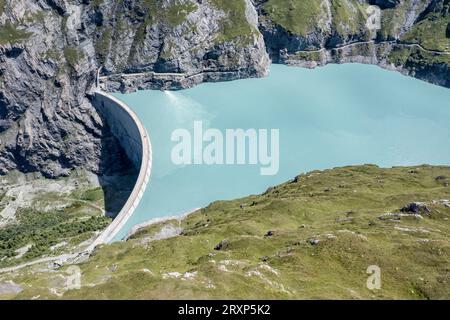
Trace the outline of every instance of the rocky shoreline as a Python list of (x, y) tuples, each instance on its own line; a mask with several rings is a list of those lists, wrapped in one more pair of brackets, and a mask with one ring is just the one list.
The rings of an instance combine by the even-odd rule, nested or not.
[[(311, 50), (299, 51), (294, 54), (286, 54), (276, 62), (285, 65), (312, 69), (330, 64), (358, 63), (376, 65), (384, 69), (394, 71), (437, 85), (450, 88), (450, 68), (436, 66), (426, 69), (415, 70), (401, 65), (392, 64), (387, 61), (387, 55), (397, 48), (401, 48), (405, 45), (387, 42), (376, 43), (358, 42), (347, 45), (355, 47), (351, 49), (338, 47), (330, 49)], [(100, 77), (100, 88), (107, 92), (113, 92), (130, 93), (139, 90), (180, 90), (190, 88), (205, 82), (214, 82), (229, 81), (241, 79), (263, 77), (269, 75), (268, 65), (264, 70), (254, 73), (243, 71), (212, 72), (206, 71), (194, 74), (178, 74), (149, 72), (129, 74), (126, 73)], [(450, 60), (450, 52), (448, 53), (438, 53), (438, 55), (448, 55)], [(364, 50), (367, 54), (359, 54), (358, 50)]]
[(177, 90), (186, 89), (205, 82), (214, 82), (229, 81), (248, 78), (264, 77), (268, 75), (268, 64), (264, 63), (264, 68), (255, 72), (251, 72), (247, 70), (225, 71), (204, 71), (194, 74), (187, 74), (181, 73), (177, 74), (171, 73), (161, 73), (149, 72), (129, 74), (125, 73), (108, 76), (101, 76), (99, 79), (99, 85), (101, 89), (107, 92), (116, 92), (129, 93), (138, 90)]
[[(283, 63), (287, 65), (308, 68), (314, 68), (326, 65), (332, 63), (359, 63), (375, 65), (387, 70), (396, 71), (408, 76), (412, 77), (437, 85), (450, 88), (450, 69), (438, 65), (429, 67), (425, 69), (419, 65), (408, 66), (402, 65), (396, 65), (388, 61), (389, 53), (406, 47), (410, 48), (415, 46), (401, 44), (394, 42), (357, 42), (342, 48), (324, 49), (316, 51), (300, 51), (292, 55), (287, 54), (283, 58)], [(447, 56), (450, 60), (450, 52), (446, 53), (437, 53), (437, 55)], [(359, 54), (362, 50), (365, 54)]]
[[(131, 164), (102, 117), (90, 102), (91, 94), (95, 88), (97, 72), (101, 70), (100, 87), (107, 92), (128, 92), (144, 89), (174, 90), (188, 88), (203, 82), (223, 81), (266, 76), (270, 62), (306, 67), (314, 67), (332, 63), (358, 62), (374, 64), (442, 86), (450, 87), (449, 34), (426, 34), (430, 28), (449, 29), (446, 25), (450, 4), (445, 0), (408, 1), (336, 0), (293, 2), (281, 0), (213, 0), (153, 1), (129, 0), (124, 2), (115, 0), (75, 1), (62, 0), (16, 1), (0, 1), (0, 175), (12, 170), (27, 172), (40, 172), (48, 178), (67, 176), (73, 168), (83, 167), (97, 174), (119, 174)], [(383, 18), (381, 28), (375, 32), (366, 29), (367, 7), (374, 4), (379, 6)]]
[[(150, 71), (136, 72), (125, 72), (113, 75), (104, 75), (101, 80), (102, 88), (107, 91), (112, 92), (119, 91), (123, 93), (149, 89), (174, 90), (189, 88), (204, 82), (214, 82), (266, 76), (270, 62), (302, 67), (313, 68), (331, 63), (355, 63), (373, 64), (389, 70), (394, 70), (406, 75), (438, 85), (450, 88), (450, 51), (429, 50), (417, 43), (410, 43), (400, 40), (413, 26), (416, 21), (433, 12), (439, 12), (448, 16), (449, 4), (442, 1), (411, 1), (405, 8), (404, 24), (393, 34), (388, 36), (380, 35), (380, 30), (366, 32), (359, 30), (345, 38), (345, 33), (341, 34), (331, 27), (333, 16), (330, 12), (326, 27), (319, 31), (316, 28), (306, 35), (298, 35), (271, 20), (265, 9), (268, 0), (258, 0), (254, 1), (246, 0), (247, 9), (246, 17), (259, 32), (261, 36), (256, 38), (255, 45), (260, 61), (256, 58), (251, 60), (253, 64), (251, 68), (242, 68), (235, 70), (205, 69), (200, 71), (189, 68), (178, 73)], [(368, 1), (384, 9), (391, 10), (401, 6), (401, 1)], [(415, 61), (396, 61), (393, 57), (397, 53), (416, 55), (422, 58)], [(163, 71), (177, 71), (169, 64), (164, 64)], [(332, 4), (330, 1), (323, 1), (329, 12)], [(433, 57), (439, 57), (438, 62), (434, 64)], [(264, 47), (264, 53), (258, 48)], [(225, 45), (222, 50), (228, 50)]]

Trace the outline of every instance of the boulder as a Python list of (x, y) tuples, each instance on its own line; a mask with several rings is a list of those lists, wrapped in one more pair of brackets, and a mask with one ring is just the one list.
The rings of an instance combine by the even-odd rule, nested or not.
[(218, 244), (215, 246), (214, 250), (217, 250), (218, 251), (227, 249), (229, 247), (230, 243), (227, 239), (223, 240)]
[(404, 213), (408, 213), (415, 214), (424, 213), (428, 214), (430, 213), (430, 209), (427, 207), (425, 203), (417, 202), (412, 202), (403, 207), (400, 211)]

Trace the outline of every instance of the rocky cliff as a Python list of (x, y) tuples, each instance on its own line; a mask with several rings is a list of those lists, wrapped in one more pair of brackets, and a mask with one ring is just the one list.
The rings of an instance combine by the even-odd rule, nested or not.
[[(108, 75), (107, 86), (109, 90), (132, 90), (136, 88), (177, 88), (191, 86), (202, 81), (213, 81), (265, 75), (269, 62), (262, 36), (259, 32), (256, 9), (245, 0), (225, 2), (217, 0), (204, 1), (156, 0), (77, 0), (17, 0), (0, 0), (0, 172), (4, 174), (14, 168), (25, 172), (40, 171), (46, 176), (55, 177), (68, 174), (71, 168), (81, 166), (100, 174), (119, 171), (128, 166), (121, 150), (103, 120), (89, 101), (88, 95), (94, 86), (97, 72), (101, 67), (102, 74)], [(113, 76), (122, 73), (141, 74), (135, 77)], [(155, 76), (150, 72), (158, 72), (160, 76)]]
[[(94, 172), (103, 173), (122, 171), (128, 164), (123, 152), (103, 121), (90, 103), (86, 95), (94, 84), (96, 68), (95, 52), (91, 41), (86, 40), (86, 34), (73, 22), (79, 20), (68, 14), (67, 7), (63, 1), (7, 1), (1, 0), (0, 9), (0, 172), (5, 173), (12, 169), (28, 172), (39, 171), (49, 178), (67, 175), (73, 167), (83, 166)], [(76, 7), (82, 9), (79, 2)]]
[[(101, 75), (100, 84), (105, 90), (122, 92), (151, 88), (174, 89), (189, 87), (204, 81), (218, 81), (266, 75), (270, 59), (276, 62), (311, 67), (328, 63), (354, 61), (379, 64), (440, 85), (450, 86), (450, 42), (448, 30), (449, 0), (254, 0), (55, 0), (0, 0), (0, 174), (15, 169), (26, 172), (39, 171), (49, 177), (67, 175), (72, 168), (81, 166), (99, 174), (119, 172), (130, 166), (122, 150), (101, 117), (90, 103), (89, 94), (96, 84), (97, 71)], [(369, 5), (377, 5), (381, 10), (381, 16), (375, 15)]]
[(203, 1), (170, 1), (117, 1), (112, 5), (106, 1), (94, 6), (94, 11), (89, 14), (91, 21), (97, 21), (98, 26), (93, 23), (89, 32), (96, 43), (97, 59), (103, 67), (105, 89), (114, 91), (119, 90), (123, 91), (150, 88), (175, 89), (189, 87), (200, 82), (228, 80), (266, 75), (269, 62), (262, 35), (258, 30), (258, 19), (257, 12), (250, 0), (228, 1), (215, 0)]
[(330, 63), (358, 62), (378, 65), (443, 86), (450, 87), (450, 37), (446, 30), (450, 26), (449, 4), (448, 0), (333, 0), (264, 0), (258, 2), (257, 8), (261, 17), (260, 30), (264, 36), (268, 52), (275, 62), (306, 67), (314, 67)]

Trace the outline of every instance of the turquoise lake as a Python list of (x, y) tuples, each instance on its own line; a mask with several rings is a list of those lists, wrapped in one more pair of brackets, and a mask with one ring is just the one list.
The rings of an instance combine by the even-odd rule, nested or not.
[[(330, 65), (312, 70), (272, 64), (269, 77), (217, 83), (206, 83), (187, 90), (167, 92), (155, 91), (141, 91), (131, 94), (114, 94), (133, 109), (147, 128), (153, 148), (153, 166), (151, 178), (144, 196), (132, 217), (117, 236), (116, 240), (125, 236), (133, 225), (158, 217), (178, 215), (206, 205), (212, 201), (230, 199), (263, 192), (270, 186), (284, 182), (303, 172), (340, 166), (372, 163), (383, 167), (428, 164), (450, 165), (450, 90), (374, 66), (358, 64)], [(192, 132), (193, 122), (202, 119), (204, 128), (231, 129), (279, 129), (280, 142), (279, 171), (275, 176), (260, 176), (260, 165), (174, 165), (171, 160), (171, 152), (176, 143), (170, 140), (174, 129), (185, 128)]]

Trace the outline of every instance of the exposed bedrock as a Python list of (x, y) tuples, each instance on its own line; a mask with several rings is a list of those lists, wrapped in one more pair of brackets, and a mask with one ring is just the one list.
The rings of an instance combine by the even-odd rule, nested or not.
[(227, 2), (217, 0), (203, 1), (190, 1), (161, 1), (158, 8), (160, 12), (153, 11), (157, 4), (144, 6), (141, 1), (126, 1), (115, 6), (105, 4), (101, 5), (89, 15), (91, 19), (99, 21), (100, 26), (91, 24), (92, 35), (103, 47), (98, 56), (103, 65), (102, 74), (108, 77), (101, 79), (107, 91), (130, 91), (138, 89), (182, 89), (205, 81), (221, 81), (252, 77), (265, 76), (270, 62), (266, 51), (263, 38), (258, 29), (258, 16), (255, 8), (249, 0), (242, 0)]
[[(90, 103), (89, 94), (95, 86), (97, 71), (101, 66), (102, 75), (137, 73), (141, 76), (113, 77), (105, 82), (105, 88), (111, 91), (125, 91), (150, 88), (185, 88), (204, 81), (218, 81), (266, 75), (269, 62), (262, 37), (258, 30), (258, 16), (252, 3), (241, 0), (230, 3), (221, 1), (167, 0), (162, 1), (120, 0), (71, 1), (67, 0), (8, 0), (0, 2), (0, 172), (4, 174), (13, 169), (25, 172), (39, 171), (49, 178), (67, 175), (72, 168), (81, 166), (99, 174), (121, 173), (132, 166), (104, 120)], [(170, 74), (154, 78), (150, 72)]]
[(40, 172), (47, 177), (67, 176), (72, 168), (82, 167), (99, 174), (112, 174), (123, 171), (129, 167), (129, 163), (122, 149), (110, 132), (104, 121), (97, 113), (88, 100), (86, 93), (90, 91), (95, 79), (95, 62), (92, 45), (82, 30), (77, 29), (78, 25), (70, 25), (71, 19), (66, 15), (66, 6), (64, 1), (7, 1), (0, 19), (1, 24), (0, 33), (4, 37), (5, 32), (10, 33), (10, 38), (0, 38), (0, 173), (4, 174), (13, 169), (25, 172)]
[[(0, 0), (0, 174), (16, 169), (25, 172), (39, 171), (49, 178), (67, 175), (73, 167), (82, 167), (99, 174), (110, 174), (122, 172), (132, 166), (104, 120), (90, 103), (89, 94), (95, 86), (97, 73), (100, 69), (100, 85), (104, 90), (128, 92), (140, 89), (182, 89), (207, 81), (222, 81), (266, 75), (270, 61), (309, 67), (335, 62), (356, 61), (377, 64), (438, 84), (449, 87), (449, 50), (449, 0), (187, 0)], [(367, 7), (372, 4), (378, 5), (381, 9), (381, 27), (374, 31), (369, 28)]]
[[(405, 74), (439, 85), (450, 87), (450, 38), (447, 31), (450, 20), (449, 9), (450, 5), (448, 0), (413, 0), (409, 1), (397, 0), (324, 0), (320, 1), (270, 0), (260, 0), (257, 6), (260, 17), (260, 30), (264, 37), (267, 49), (271, 58), (275, 62), (312, 68), (330, 63), (361, 62), (380, 65), (385, 68), (397, 70)], [(378, 5), (380, 14), (376, 16), (369, 6)]]

